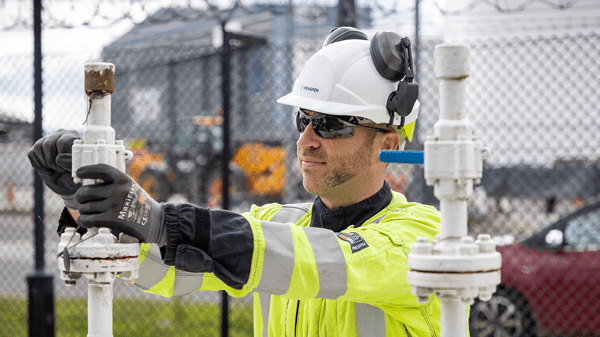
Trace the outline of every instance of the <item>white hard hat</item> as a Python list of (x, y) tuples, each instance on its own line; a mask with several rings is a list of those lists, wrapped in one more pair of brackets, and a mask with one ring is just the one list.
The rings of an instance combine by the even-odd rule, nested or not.
[[(366, 40), (350, 39), (329, 44), (325, 46), (316, 53), (307, 61), (294, 85), (292, 92), (280, 98), (277, 102), (283, 104), (332, 115), (353, 116), (366, 118), (376, 123), (387, 123), (397, 127), (402, 124), (402, 119), (398, 114), (394, 114), (392, 121), (386, 105), (390, 93), (395, 92), (398, 83), (386, 79), (380, 75), (373, 62), (370, 49), (370, 41)], [(408, 140), (412, 140), (415, 119), (417, 120), (420, 103), (416, 101), (410, 114), (405, 117), (403, 128)]]

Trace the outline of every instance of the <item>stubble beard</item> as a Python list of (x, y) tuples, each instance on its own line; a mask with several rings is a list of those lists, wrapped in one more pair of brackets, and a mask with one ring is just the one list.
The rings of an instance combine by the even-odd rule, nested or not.
[(324, 155), (315, 151), (305, 149), (304, 154), (318, 159), (325, 160), (329, 163), (335, 163), (335, 166), (332, 170), (322, 177), (317, 178), (312, 180), (322, 180), (314, 186), (307, 186), (307, 179), (305, 171), (303, 174), (304, 188), (310, 193), (321, 196), (331, 193), (335, 188), (348, 182), (356, 177), (370, 166), (372, 147), (371, 149), (372, 142), (365, 141), (352, 155), (338, 158), (328, 158)]

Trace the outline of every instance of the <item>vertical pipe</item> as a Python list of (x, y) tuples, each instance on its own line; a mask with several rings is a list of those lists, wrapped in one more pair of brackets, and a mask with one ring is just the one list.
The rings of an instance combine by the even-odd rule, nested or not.
[[(223, 122), (222, 178), (223, 183), (222, 190), (222, 208), (226, 210), (230, 208), (229, 201), (229, 168), (230, 146), (230, 59), (230, 38), (228, 33), (225, 28), (226, 21), (222, 21), (223, 39), (222, 60), (222, 76)], [(228, 295), (225, 291), (221, 291), (222, 304), (221, 323), (221, 337), (228, 337), (229, 318), (228, 320)]]
[(440, 201), (441, 223), (441, 232), (442, 238), (460, 238), (468, 235), (467, 220), (467, 202), (463, 200), (452, 200), (442, 199)]
[[(440, 81), (440, 118), (434, 127), (436, 140), (444, 142), (452, 142), (453, 148), (458, 154), (448, 154), (455, 157), (454, 160), (467, 160), (466, 153), (460, 153), (458, 141), (472, 139), (472, 129), (466, 118), (466, 79), (469, 75), (470, 66), (468, 46), (458, 45), (437, 45), (434, 50), (435, 58), (435, 75)], [(471, 195), (473, 180), (464, 178), (454, 179), (445, 178), (436, 183), (434, 189), (436, 196), (440, 199), (441, 223), (442, 238), (460, 238), (467, 235), (467, 198)], [(468, 336), (467, 311), (468, 305), (455, 295), (444, 296), (440, 297), (442, 303), (441, 312), (441, 335), (445, 337), (450, 336)], [(462, 176), (464, 168), (461, 164), (455, 167), (455, 174)]]
[(94, 281), (88, 280), (88, 337), (113, 337), (113, 320), (112, 316), (113, 312), (113, 284), (98, 284)]
[[(466, 120), (466, 94), (467, 84), (465, 80), (457, 79), (446, 79), (442, 78), (439, 85), (440, 103), (440, 119), (447, 120)], [(454, 134), (441, 134), (445, 137), (444, 140), (456, 140)], [(471, 136), (472, 132), (466, 130), (469, 134), (466, 136)]]
[(467, 324), (468, 320), (467, 315), (466, 304), (459, 299), (454, 300), (442, 298), (441, 315), (441, 337), (454, 337), (467, 336)]
[[(28, 336), (47, 337), (55, 335), (53, 277), (51, 273), (45, 269), (44, 254), (44, 227), (43, 222), (44, 214), (43, 191), (43, 182), (38, 174), (34, 174), (34, 226), (35, 268), (33, 272), (27, 276), (29, 290), (28, 295)], [(34, 39), (34, 111), (33, 138), (34, 142), (43, 136), (42, 121), (42, 50), (41, 35), (42, 29), (41, 22), (42, 0), (34, 0), (33, 5)]]
[[(114, 146), (116, 141), (115, 132), (111, 125), (111, 98), (114, 91), (114, 80), (115, 66), (110, 63), (88, 63), (84, 67), (85, 90), (89, 100), (88, 124), (83, 131), (83, 141), (75, 141), (73, 148), (73, 173), (78, 167), (98, 163), (107, 164), (118, 167), (123, 158), (118, 159), (116, 153), (109, 154), (107, 145)], [(100, 283), (96, 280), (102, 277), (106, 278), (106, 273), (94, 273), (92, 278), (88, 279), (88, 337), (112, 337), (113, 322), (112, 318), (113, 310), (113, 281)], [(105, 231), (109, 233), (108, 229), (89, 228), (84, 239)], [(90, 179), (83, 179), (83, 185), (98, 183), (97, 181)], [(94, 150), (89, 148), (94, 146)]]

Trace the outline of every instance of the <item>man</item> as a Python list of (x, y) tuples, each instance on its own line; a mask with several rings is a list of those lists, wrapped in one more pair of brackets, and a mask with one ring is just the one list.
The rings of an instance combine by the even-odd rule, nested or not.
[(103, 183), (79, 187), (70, 180), (70, 144), (79, 136), (74, 132), (60, 131), (38, 141), (29, 152), (30, 160), (49, 187), (64, 198), (67, 207), (60, 220), (59, 233), (67, 226), (105, 227), (137, 237), (142, 243), (140, 275), (135, 284), (146, 291), (164, 296), (176, 296), (199, 290), (225, 290), (234, 297), (254, 293), (254, 324), (256, 336), (440, 336), (440, 300), (432, 294), (426, 304), (418, 303), (407, 282), (407, 256), (417, 237), (433, 238), (439, 231), (440, 214), (431, 207), (408, 202), (404, 196), (393, 191), (384, 179), (386, 165), (378, 160), (379, 151), (403, 148), (406, 137), (411, 138), (419, 104), (405, 117), (386, 108), (386, 102), (396, 83), (381, 77), (371, 56), (370, 44), (365, 34), (329, 42), (306, 63), (292, 91), (277, 102), (300, 107), (296, 114), (296, 123), (300, 136), (297, 142), (297, 154), (305, 189), (317, 195), (312, 204), (254, 206), (245, 214), (208, 209), (189, 204), (157, 204), (127, 175), (107, 165), (82, 166), (76, 173), (79, 178), (102, 179)]

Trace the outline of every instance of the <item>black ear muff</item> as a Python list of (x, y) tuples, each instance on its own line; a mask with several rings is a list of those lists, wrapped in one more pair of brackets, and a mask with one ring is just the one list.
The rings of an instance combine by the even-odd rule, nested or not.
[(399, 81), (405, 77), (404, 62), (404, 56), (399, 47), (397, 47), (403, 41), (401, 36), (392, 32), (383, 31), (381, 32), (377, 32), (372, 39), (370, 45), (371, 54), (375, 67), (382, 77), (394, 82)]
[(396, 112), (401, 118), (400, 127), (404, 126), (404, 118), (410, 114), (415, 103), (418, 97), (418, 84), (413, 82), (414, 76), (414, 69), (410, 39), (407, 37), (403, 37), (393, 32), (382, 31), (375, 34), (370, 44), (370, 49), (373, 62), (377, 70), (381, 76), (393, 82), (399, 81), (397, 90), (389, 94), (386, 107), (390, 116), (390, 120), (388, 124), (393, 125)]
[(350, 27), (337, 27), (328, 35), (324, 42), (322, 48), (330, 44), (341, 41), (354, 39), (361, 40), (368, 40), (368, 36), (364, 33), (356, 28)]

